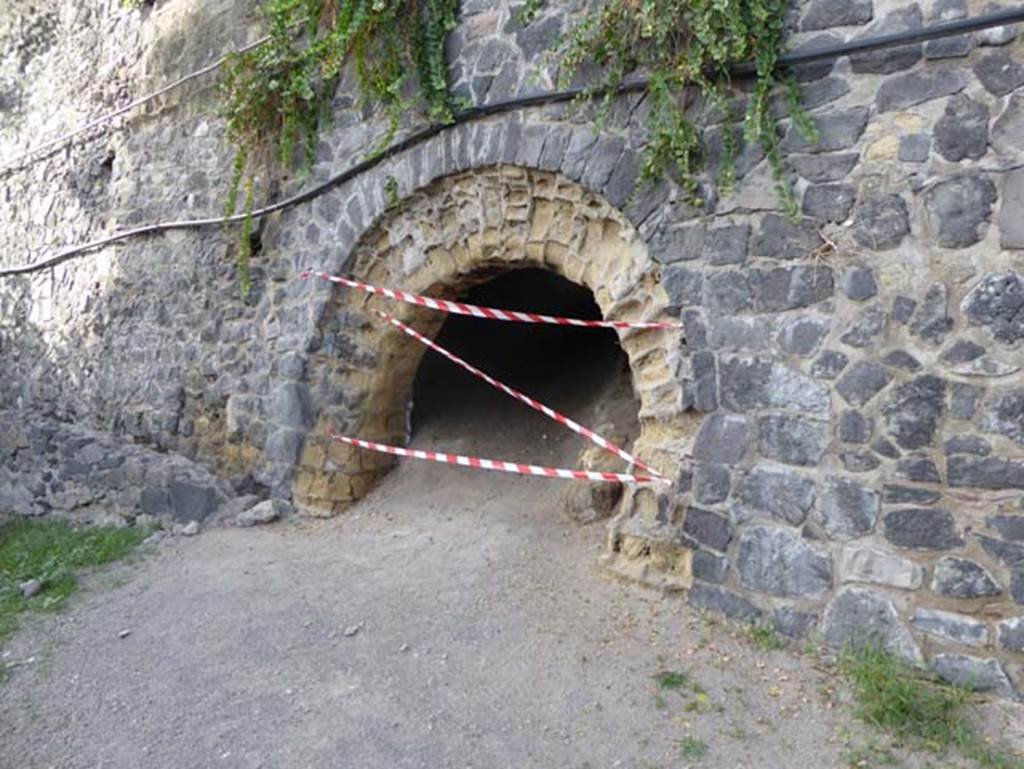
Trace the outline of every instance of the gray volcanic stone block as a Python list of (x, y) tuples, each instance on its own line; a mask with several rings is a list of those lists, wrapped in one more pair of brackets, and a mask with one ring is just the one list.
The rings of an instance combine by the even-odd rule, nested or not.
[(829, 267), (814, 265), (800, 265), (798, 266), (750, 270), (750, 278), (755, 300), (755, 309), (759, 312), (780, 312), (809, 306), (833, 297), (835, 287), (833, 271)]
[(878, 292), (878, 286), (873, 271), (866, 267), (855, 267), (844, 271), (841, 280), (841, 288), (848, 298), (857, 301), (862, 301), (874, 297)]
[(827, 422), (797, 416), (779, 415), (767, 415), (759, 418), (757, 422), (758, 438), (758, 450), (763, 456), (779, 460), (787, 464), (803, 466), (815, 466), (822, 460), (827, 443)]
[(768, 347), (772, 329), (771, 319), (756, 317), (723, 317), (713, 319), (710, 331), (710, 343), (713, 347), (727, 349), (761, 351)]
[(939, 246), (947, 248), (964, 248), (981, 240), (980, 226), (989, 220), (991, 209), (997, 198), (995, 185), (988, 177), (976, 174), (964, 174), (943, 179), (932, 186), (923, 194), (926, 227)]
[(930, 285), (923, 300), (916, 313), (910, 330), (913, 334), (933, 344), (939, 344), (953, 327), (954, 322), (948, 311), (948, 288), (944, 283), (938, 282)]
[(922, 70), (888, 77), (881, 85), (876, 96), (876, 103), (879, 113), (902, 109), (956, 93), (966, 87), (967, 79), (961, 72), (954, 70)]
[(1018, 169), (1006, 175), (1003, 197), (999, 216), (1000, 238), (1000, 244), (1003, 249), (1020, 250), (1024, 249), (1024, 169)]
[(314, 417), (312, 403), (307, 386), (301, 383), (291, 382), (283, 384), (279, 387), (273, 410), (270, 415), (272, 420), (285, 427), (297, 429), (308, 428), (312, 423)]
[(921, 370), (922, 366), (920, 362), (913, 356), (904, 350), (897, 350), (887, 354), (883, 359), (883, 363), (891, 367), (898, 368), (907, 372), (914, 373)]
[(694, 493), (696, 501), (702, 504), (716, 504), (722, 502), (728, 497), (731, 487), (731, 477), (727, 467), (717, 464), (702, 463), (697, 467), (694, 477)]
[(846, 451), (839, 454), (840, 459), (843, 464), (844, 469), (852, 473), (868, 472), (875, 469), (881, 465), (880, 460), (870, 453), (863, 451)]
[(894, 319), (899, 323), (906, 324), (912, 316), (917, 305), (916, 301), (904, 296), (896, 296), (893, 302), (892, 313)]
[(778, 633), (788, 638), (797, 639), (805, 638), (818, 626), (820, 619), (819, 615), (815, 612), (798, 611), (790, 607), (779, 607), (772, 612), (772, 625)]
[(1024, 542), (1024, 514), (1017, 515), (999, 514), (986, 519), (989, 526), (995, 528), (1003, 539), (1018, 542)]
[(948, 556), (940, 559), (936, 564), (931, 586), (932, 591), (940, 595), (954, 598), (967, 599), (1000, 595), (1002, 590), (991, 573), (983, 566), (975, 561), (958, 557)]
[(703, 251), (704, 257), (709, 264), (717, 265), (736, 264), (744, 262), (747, 258), (747, 250), (751, 229), (748, 224), (734, 224), (716, 227), (706, 231)]
[(715, 611), (733, 619), (751, 622), (761, 619), (762, 611), (749, 600), (741, 595), (722, 587), (696, 581), (686, 596), (690, 604), (700, 609)]
[(721, 402), (723, 406), (732, 410), (743, 411), (767, 407), (792, 408), (810, 411), (826, 411), (829, 403), (827, 386), (790, 368), (766, 359), (750, 358), (728, 358), (720, 361), (719, 369)]
[(1024, 462), (1016, 462), (1011, 460), (993, 457), (978, 458), (969, 456), (952, 456), (947, 461), (948, 482), (951, 486), (985, 488), (997, 490), (1004, 489), (1024, 489)]
[(690, 357), (690, 377), (684, 383), (684, 407), (696, 411), (706, 413), (713, 411), (718, 408), (719, 402), (718, 397), (717, 361), (715, 355), (708, 351), (696, 351)]
[(839, 577), (842, 582), (859, 582), (875, 584), (907, 590), (916, 590), (922, 586), (926, 568), (906, 559), (876, 547), (851, 544), (843, 548), (839, 565)]
[(852, 347), (862, 348), (871, 345), (877, 336), (884, 330), (886, 319), (886, 314), (879, 303), (875, 303), (860, 310), (850, 324), (849, 329), (840, 338), (841, 342)]
[(978, 283), (967, 295), (962, 304), (962, 308), (972, 324), (987, 326), (997, 340), (1011, 344), (1024, 338), (1024, 280), (1016, 271), (1010, 270), (1004, 273), (989, 274)]
[(944, 611), (918, 607), (914, 612), (911, 618), (911, 623), (913, 627), (923, 632), (936, 637), (971, 646), (985, 646), (988, 642), (988, 630), (986, 624), (978, 621), (968, 616)]
[(767, 214), (764, 218), (757, 234), (754, 238), (750, 250), (752, 255), (759, 256), (766, 256), (779, 259), (796, 259), (805, 257), (823, 242), (814, 223), (808, 220), (804, 220), (795, 224), (786, 217), (778, 214)]
[(899, 386), (892, 392), (883, 407), (883, 411), (889, 431), (899, 446), (905, 449), (917, 449), (929, 446), (933, 443), (938, 423), (945, 410), (945, 381), (930, 375), (924, 375)]
[(811, 154), (803, 155), (793, 155), (786, 159), (797, 174), (813, 183), (821, 183), (837, 181), (846, 177), (859, 160), (859, 153), (850, 153), (818, 155)]
[(896, 477), (918, 482), (941, 483), (941, 478), (936, 465), (930, 457), (924, 456), (917, 456), (901, 459), (897, 462), (895, 472)]
[(844, 369), (849, 361), (848, 357), (842, 352), (831, 350), (825, 350), (817, 357), (812, 365), (811, 371), (812, 375), (818, 378), (829, 380), (835, 379)]
[(710, 314), (721, 316), (729, 316), (751, 310), (753, 303), (753, 295), (749, 281), (745, 273), (740, 271), (730, 271), (726, 272), (715, 272), (706, 276), (704, 282), (704, 305)]
[(959, 35), (950, 37), (934, 39), (925, 42), (924, 49), (924, 55), (926, 60), (937, 60), (953, 58), (962, 58), (968, 56), (971, 50), (971, 38), (966, 35)]
[(1002, 50), (983, 55), (976, 60), (973, 66), (974, 73), (988, 91), (996, 96), (1004, 96), (1014, 91), (1024, 85), (1024, 65), (1014, 59), (1008, 51)]
[(1007, 651), (1017, 653), (1024, 653), (1024, 617), (1016, 617), (1001, 621), (998, 625), (998, 638), (1000, 647)]
[(835, 388), (845, 400), (852, 405), (859, 406), (868, 402), (892, 381), (893, 376), (884, 366), (866, 361), (860, 361), (844, 373)]
[(683, 268), (676, 265), (670, 265), (663, 270), (661, 283), (673, 307), (683, 307), (701, 304), (703, 299), (703, 283), (704, 277), (701, 272)]
[(792, 525), (801, 525), (813, 507), (816, 495), (816, 487), (813, 479), (787, 471), (768, 470), (763, 468), (754, 468), (743, 475), (737, 483), (736, 496), (738, 503), (734, 511), (738, 520), (746, 520), (766, 514)]
[(947, 455), (956, 454), (969, 454), (977, 456), (985, 456), (991, 453), (991, 445), (984, 439), (979, 436), (963, 435), (956, 435), (946, 441), (943, 445), (943, 450)]
[(929, 159), (931, 140), (929, 134), (910, 134), (900, 137), (900, 142), (897, 154), (898, 159), (903, 162), (922, 163)]
[(986, 353), (986, 348), (969, 340), (960, 339), (956, 341), (942, 353), (941, 360), (946, 363), (955, 364), (963, 363), (977, 359)]
[(877, 644), (894, 654), (912, 663), (921, 661), (921, 655), (909, 631), (900, 620), (893, 603), (882, 595), (863, 588), (847, 588), (834, 598), (827, 608), (823, 623), (825, 641), (831, 648), (842, 649), (849, 643), (856, 646)]
[(830, 330), (830, 323), (829, 319), (812, 316), (803, 316), (785, 320), (779, 335), (778, 344), (785, 353), (806, 357), (813, 353)]
[(937, 122), (934, 129), (935, 147), (941, 156), (951, 162), (958, 162), (967, 158), (977, 160), (986, 154), (988, 146), (988, 125), (990, 114), (988, 107), (964, 94), (960, 94), (950, 99), (944, 114)]
[(873, 420), (854, 410), (845, 410), (840, 414), (838, 432), (840, 440), (847, 443), (864, 444), (870, 441), (873, 430)]
[(873, 17), (873, 0), (812, 0), (803, 16), (800, 25), (801, 31), (823, 30), (832, 27), (860, 25), (871, 21)]
[(729, 560), (724, 556), (702, 549), (698, 549), (693, 552), (691, 569), (694, 579), (714, 583), (722, 583), (728, 578)]
[(1011, 568), (1017, 568), (1024, 567), (1024, 545), (1015, 543), (1006, 542), (1002, 540), (979, 534), (974, 535), (985, 552), (998, 559)]
[(737, 564), (742, 587), (783, 597), (810, 597), (820, 595), (828, 591), (832, 585), (832, 557), (826, 552), (815, 547), (790, 530), (758, 526), (747, 528), (740, 536)]
[(882, 456), (891, 459), (898, 459), (901, 455), (900, 451), (890, 442), (883, 438), (879, 438), (871, 443), (871, 449)]
[(750, 440), (750, 424), (744, 417), (736, 415), (712, 414), (705, 418), (697, 435), (694, 446), (694, 454), (695, 458), (711, 462), (734, 464), (740, 461)]
[(702, 544), (720, 552), (724, 552), (732, 538), (732, 528), (728, 519), (717, 513), (691, 506), (686, 509), (683, 532)]
[(893, 484), (884, 484), (883, 489), (883, 502), (890, 504), (903, 504), (926, 505), (932, 504), (942, 498), (942, 494), (936, 491)]
[(957, 419), (971, 419), (975, 413), (983, 391), (976, 386), (963, 383), (953, 383), (950, 401), (950, 414)]
[(866, 486), (844, 478), (832, 477), (827, 480), (823, 493), (821, 509), (821, 525), (831, 539), (844, 540), (858, 537), (873, 531), (880, 511), (880, 496), (878, 492)]
[(1015, 697), (1014, 688), (998, 660), (992, 659), (980, 659), (972, 656), (960, 654), (938, 654), (932, 662), (933, 669), (940, 678), (958, 686), (976, 691), (991, 692), (1006, 697)]
[(813, 121), (818, 133), (819, 141), (815, 142), (808, 139), (793, 125), (789, 128), (781, 145), (782, 151), (786, 153), (798, 152), (811, 153), (833, 152), (847, 149), (855, 145), (863, 133), (867, 125), (869, 110), (865, 107), (854, 107), (846, 109), (837, 109), (819, 116), (814, 116)]
[(889, 512), (884, 517), (885, 537), (895, 545), (911, 549), (924, 550), (945, 550), (962, 546), (964, 541), (951, 514), (940, 508), (908, 508)]
[(1024, 568), (1016, 569), (1011, 573), (1010, 590), (1010, 595), (1017, 604), (1024, 605)]
[(1024, 152), (1024, 92), (1012, 94), (1003, 110), (992, 124), (990, 140), (993, 148), (999, 153), (1012, 157), (1017, 157)]
[(697, 259), (702, 254), (706, 237), (706, 227), (701, 223), (693, 224), (688, 223), (659, 230), (651, 239), (649, 246), (651, 257), (662, 264), (672, 264), (677, 262)]
[(856, 189), (849, 185), (838, 183), (811, 186), (805, 191), (802, 206), (804, 214), (824, 221), (835, 222), (845, 221), (852, 209), (856, 196)]
[(984, 411), (982, 418), (982, 426), (986, 431), (999, 434), (1011, 439), (1020, 445), (1024, 446), (1024, 390), (1017, 389), (1012, 391), (992, 396)]
[[(850, 65), (855, 74), (871, 73), (888, 74), (909, 68), (918, 62), (922, 56), (921, 44), (911, 44), (883, 50), (850, 56)], [(923, 24), (923, 17), (920, 8), (917, 4), (910, 4), (889, 13), (881, 19), (877, 20), (855, 37), (858, 39), (920, 29)]]
[(865, 198), (860, 201), (854, 213), (853, 237), (860, 246), (878, 251), (888, 250), (897, 247), (910, 231), (909, 214), (906, 202), (899, 195), (892, 194)]

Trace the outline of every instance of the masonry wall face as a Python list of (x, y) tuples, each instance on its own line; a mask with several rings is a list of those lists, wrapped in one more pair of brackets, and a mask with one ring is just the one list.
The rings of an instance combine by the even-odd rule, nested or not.
[[(319, 456), (310, 432), (328, 414), (352, 429), (375, 424), (366, 382), (408, 359), (380, 360), (362, 308), (323, 283), (295, 277), (307, 267), (400, 279), (421, 269), (425, 287), (452, 291), (478, 266), (522, 261), (568, 271), (565, 252), (587, 263), (586, 220), (616, 221), (614, 235), (633, 258), (616, 267), (603, 308), (629, 318), (652, 312), (683, 319), (686, 339), (649, 343), (664, 368), (663, 386), (642, 418), (653, 465), (678, 480), (671, 494), (630, 493), (610, 529), (610, 565), (656, 583), (667, 569), (695, 604), (738, 617), (763, 620), (796, 637), (815, 630), (836, 645), (865, 632), (946, 677), (1010, 696), (1024, 685), (1024, 33), (998, 29), (815, 66), (799, 73), (820, 140), (812, 144), (785, 125), (784, 149), (803, 215), (795, 224), (780, 214), (768, 166), (755, 147), (741, 153), (737, 189), (720, 197), (707, 182), (703, 206), (688, 206), (670, 183), (636, 190), (646, 104), (637, 96), (619, 99), (601, 133), (563, 106), (529, 109), (458, 126), (354, 181), (264, 222), (251, 297), (241, 301), (233, 273), (233, 235), (217, 228), (138, 239), (33, 276), (0, 282), (0, 409), (63, 421), (194, 459), (241, 486), (320, 501), (320, 509), (357, 497), (368, 468), (349, 457)], [(42, 160), (1, 172), (0, 264), (20, 263), (137, 223), (215, 215), (221, 210), (232, 157), (206, 89), (196, 83), (111, 130), (98, 131)], [(36, 3), (0, 23), (0, 154), (2, 158), (194, 69), (259, 32), (233, 4), (170, 0), (140, 12), (95, 0), (77, 5)], [(457, 91), (480, 104), (552, 87), (543, 54), (573, 13), (557, 2), (524, 29), (508, 4), (466, 1), (450, 48)], [(793, 48), (915, 27), (985, 11), (980, 4), (943, 0), (918, 4), (809, 0), (791, 12)], [(19, 498), (19, 512), (75, 511), (58, 493), (68, 469), (52, 450), (35, 454), (30, 441), (0, 441), (0, 500)], [(384, 126), (355, 107), (346, 83), (309, 178), (284, 180), (283, 195), (346, 169), (373, 145)], [(533, 226), (562, 199), (573, 206), (564, 243)], [(459, 190), (506, 187), (491, 205), (462, 206)], [(383, 188), (391, 177), (407, 205), (393, 209)], [(523, 234), (516, 248), (487, 240), (502, 232)], [(31, 502), (9, 490), (32, 488)]]

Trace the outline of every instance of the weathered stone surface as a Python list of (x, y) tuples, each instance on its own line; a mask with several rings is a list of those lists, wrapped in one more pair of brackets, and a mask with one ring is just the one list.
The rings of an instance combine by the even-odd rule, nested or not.
[(852, 347), (866, 347), (872, 344), (876, 337), (883, 332), (886, 320), (886, 315), (880, 304), (876, 303), (861, 309), (850, 323), (849, 328), (840, 338), (841, 342)]
[(922, 607), (918, 607), (914, 612), (911, 618), (911, 623), (913, 627), (932, 636), (971, 646), (985, 646), (988, 642), (988, 630), (985, 624), (965, 615)]
[(902, 504), (925, 505), (932, 504), (942, 498), (941, 492), (931, 490), (892, 484), (886, 484), (883, 488), (883, 502), (890, 504)]
[(1001, 621), (998, 625), (998, 639), (1000, 647), (1006, 651), (1017, 653), (1024, 653), (1024, 617), (1016, 617)]
[(933, 283), (929, 287), (924, 300), (918, 308), (911, 326), (911, 333), (933, 344), (939, 344), (953, 327), (954, 323), (948, 312), (948, 287), (943, 283)]
[(964, 174), (943, 179), (926, 190), (923, 196), (926, 228), (939, 246), (946, 248), (964, 248), (978, 242), (981, 238), (981, 226), (988, 221), (992, 206), (997, 198), (995, 186), (989, 177), (976, 174)]
[(853, 267), (843, 273), (841, 281), (841, 288), (848, 298), (857, 301), (862, 301), (874, 297), (878, 292), (878, 285), (873, 271), (866, 267)]
[(1008, 51), (1001, 50), (983, 55), (976, 60), (973, 66), (974, 73), (988, 91), (996, 96), (1004, 96), (1024, 85), (1024, 65), (1014, 59)]
[[(921, 59), (922, 53), (920, 44), (912, 44), (869, 53), (859, 54), (850, 57), (851, 69), (856, 73), (875, 73), (888, 74), (909, 68)], [(919, 29), (923, 26), (923, 17), (918, 5), (912, 4), (892, 11), (863, 30), (855, 39), (867, 38), (875, 36)]]
[(920, 362), (914, 356), (903, 350), (897, 350), (887, 354), (882, 361), (888, 366), (896, 368), (912, 373), (919, 371), (922, 367)]
[(992, 124), (990, 141), (993, 148), (999, 153), (1014, 158), (1024, 152), (1024, 92), (1011, 94), (1004, 109)]
[(830, 330), (830, 323), (829, 319), (813, 316), (803, 316), (785, 320), (778, 336), (778, 343), (783, 352), (804, 357), (813, 354)]
[(787, 153), (795, 152), (810, 153), (833, 152), (850, 148), (857, 143), (863, 133), (868, 121), (868, 109), (864, 107), (855, 107), (847, 109), (836, 109), (812, 119), (818, 133), (819, 141), (815, 142), (808, 139), (794, 126), (790, 127), (782, 143), (782, 150)]
[(697, 259), (702, 253), (706, 237), (706, 229), (704, 225), (699, 223), (688, 223), (680, 225), (676, 225), (660, 230), (650, 239), (649, 250), (651, 257), (661, 264), (670, 264)]
[(989, 526), (995, 528), (1003, 539), (1016, 542), (1024, 542), (1024, 514), (1017, 515), (1003, 514), (998, 514), (988, 518), (987, 522)]
[(966, 77), (958, 70), (922, 70), (888, 77), (881, 85), (876, 96), (876, 104), (879, 111), (884, 112), (902, 109), (956, 93), (966, 87)]
[(1024, 568), (1012, 570), (1009, 591), (1012, 598), (1017, 604), (1024, 605)]
[(988, 146), (988, 125), (990, 114), (988, 107), (964, 94), (960, 94), (951, 98), (946, 106), (945, 113), (937, 122), (934, 129), (935, 148), (942, 157), (951, 162), (958, 162), (968, 158), (977, 160), (986, 154)]
[(722, 587), (695, 581), (687, 596), (689, 603), (699, 609), (704, 609), (720, 613), (732, 619), (747, 621), (757, 621), (762, 615), (762, 611), (748, 599), (734, 592)]
[(939, 677), (955, 685), (976, 691), (991, 692), (1000, 696), (1015, 697), (1014, 688), (998, 660), (992, 659), (980, 659), (972, 656), (959, 654), (938, 654), (932, 662), (933, 669)]
[(864, 444), (870, 441), (873, 430), (873, 420), (854, 410), (845, 410), (840, 414), (838, 433), (840, 440), (847, 443)]
[(839, 563), (839, 577), (841, 582), (859, 582), (875, 584), (906, 590), (916, 590), (922, 586), (926, 568), (911, 561), (876, 547), (850, 544), (843, 548)]
[(910, 633), (900, 620), (892, 602), (880, 594), (861, 588), (847, 588), (837, 595), (828, 606), (823, 623), (825, 642), (833, 648), (842, 649), (848, 644), (859, 645), (878, 644), (892, 653), (912, 663), (920, 662), (921, 655)]
[(1002, 201), (999, 214), (1000, 244), (1002, 248), (1012, 250), (1024, 250), (1024, 169), (1017, 169), (1006, 175)]
[(974, 535), (985, 552), (1001, 561), (1006, 565), (1012, 568), (1024, 567), (1024, 544), (1012, 543), (980, 534)]
[(279, 499), (274, 499), (261, 502), (235, 515), (235, 525), (242, 527), (248, 527), (272, 522), (283, 516), (290, 515), (293, 511), (292, 505), (288, 501)]
[(938, 423), (945, 410), (945, 381), (930, 375), (924, 375), (899, 386), (891, 394), (883, 407), (883, 411), (888, 429), (899, 446), (905, 449), (919, 449), (929, 446), (933, 443)]
[(696, 502), (703, 504), (716, 504), (723, 501), (727, 498), (731, 488), (731, 478), (728, 468), (722, 465), (706, 463), (702, 463), (695, 471), (693, 485)]
[(703, 274), (697, 271), (684, 268), (677, 265), (670, 265), (663, 270), (661, 283), (673, 307), (683, 307), (702, 304), (703, 299)]
[(986, 348), (969, 340), (962, 339), (957, 341), (943, 352), (941, 356), (941, 360), (947, 363), (954, 364), (962, 363), (974, 360), (985, 354)]
[(791, 531), (763, 526), (755, 526), (747, 529), (740, 536), (737, 564), (742, 586), (748, 589), (784, 597), (810, 597), (820, 595), (828, 591), (832, 585), (832, 558), (828, 553), (813, 546)]
[(696, 549), (693, 554), (691, 568), (694, 579), (718, 584), (723, 582), (727, 579), (729, 568), (729, 560), (725, 556), (702, 549)]
[(859, 158), (859, 153), (843, 153), (837, 154), (817, 155), (813, 154), (801, 155), (792, 155), (786, 159), (797, 174), (813, 183), (821, 183), (837, 181), (846, 177), (856, 164)]
[(1010, 270), (1004, 273), (993, 273), (982, 279), (967, 295), (962, 304), (962, 308), (972, 324), (987, 326), (997, 340), (1011, 344), (1024, 338), (1024, 280), (1016, 271)]
[(881, 465), (880, 460), (870, 453), (863, 451), (843, 451), (839, 456), (845, 470), (852, 473), (857, 473), (868, 472), (875, 469)]
[(849, 185), (838, 183), (811, 186), (805, 191), (802, 205), (803, 213), (808, 216), (824, 221), (835, 222), (841, 222), (846, 220), (855, 202), (856, 192), (855, 188)]
[(889, 512), (884, 517), (885, 537), (895, 545), (911, 549), (924, 550), (944, 550), (962, 546), (964, 541), (951, 514), (940, 508), (908, 508)]
[(772, 324), (769, 319), (758, 317), (724, 317), (712, 319), (709, 342), (713, 347), (725, 349), (761, 351), (768, 347), (772, 329)]
[(806, 466), (816, 465), (822, 460), (827, 442), (827, 422), (797, 416), (775, 415), (767, 415), (759, 418), (757, 422), (758, 438), (758, 450), (763, 456), (779, 460), (787, 464)]
[(713, 353), (706, 351), (696, 351), (690, 357), (690, 375), (683, 383), (683, 405), (685, 409), (706, 413), (716, 410), (718, 406), (717, 360)]
[(829, 406), (828, 390), (825, 385), (790, 368), (769, 360), (753, 358), (728, 358), (720, 361), (719, 370), (721, 403), (730, 410), (743, 411), (769, 407), (782, 408), (791, 408), (809, 411), (825, 411)]
[(687, 508), (683, 528), (684, 532), (698, 542), (717, 551), (724, 552), (732, 538), (732, 528), (728, 519), (716, 513), (696, 507), (691, 506)]
[(750, 278), (755, 300), (755, 309), (759, 312), (778, 312), (807, 307), (832, 297), (834, 293), (834, 272), (828, 267), (813, 265), (790, 266), (771, 269), (755, 269), (750, 271)]
[(947, 460), (948, 481), (951, 486), (996, 489), (1024, 489), (1024, 463), (996, 457), (977, 458), (968, 456), (953, 456)]
[(859, 25), (869, 22), (873, 17), (873, 0), (854, 0), (850, 2), (843, 0), (813, 0), (808, 6), (801, 21), (800, 27), (801, 31), (821, 30), (833, 27)]
[(929, 456), (914, 456), (901, 459), (896, 463), (895, 473), (896, 477), (916, 482), (938, 483), (942, 480), (935, 463)]
[(158, 517), (168, 516), (176, 521), (203, 521), (218, 508), (223, 498), (213, 486), (203, 486), (187, 481), (173, 480), (165, 486), (154, 486), (143, 489), (141, 496), (140, 507), (143, 513)]
[(957, 435), (945, 441), (943, 445), (943, 450), (947, 455), (958, 454), (968, 454), (978, 456), (985, 456), (991, 453), (991, 445), (984, 439), (979, 436), (963, 435)]
[(816, 612), (799, 611), (790, 607), (779, 607), (772, 612), (772, 625), (776, 632), (788, 638), (797, 639), (805, 638), (819, 625), (820, 617)]
[(898, 246), (910, 231), (908, 206), (901, 196), (893, 194), (861, 198), (854, 213), (853, 237), (860, 246), (878, 251), (889, 250)]
[(915, 310), (917, 305), (916, 301), (908, 297), (902, 296), (896, 296), (893, 302), (892, 313), (893, 318), (899, 323), (906, 324), (912, 316)]
[(738, 501), (734, 512), (739, 521), (768, 515), (792, 525), (801, 525), (814, 505), (816, 493), (815, 480), (787, 471), (754, 468), (743, 475), (737, 484), (736, 495)]
[(750, 424), (744, 417), (736, 415), (712, 414), (704, 419), (694, 444), (694, 454), (695, 458), (711, 462), (734, 464), (740, 461), (750, 440)]
[(849, 359), (846, 355), (838, 351), (830, 350), (825, 350), (815, 360), (812, 365), (811, 371), (811, 375), (821, 379), (830, 380), (835, 379), (844, 369), (848, 363)]
[(753, 297), (751, 287), (745, 273), (741, 271), (727, 271), (723, 272), (715, 272), (705, 276), (704, 285), (704, 305), (712, 315), (723, 316), (728, 316), (750, 310), (753, 304)]
[(751, 244), (751, 253), (756, 256), (766, 256), (779, 259), (795, 259), (805, 257), (822, 243), (821, 239), (813, 222), (807, 220), (796, 223), (791, 222), (787, 217), (775, 214), (767, 214)]
[(821, 510), (821, 525), (830, 538), (838, 540), (847, 540), (870, 533), (874, 529), (880, 510), (880, 496), (878, 492), (869, 487), (844, 478), (832, 477), (826, 481), (823, 492)]
[(747, 260), (747, 250), (751, 229), (748, 224), (731, 224), (717, 227), (708, 230), (704, 241), (704, 257), (709, 264), (717, 265), (738, 264)]
[(949, 556), (940, 559), (936, 564), (931, 586), (932, 591), (940, 595), (954, 598), (967, 599), (1000, 595), (1002, 591), (992, 574), (981, 564), (965, 558)]
[(301, 383), (289, 382), (280, 386), (271, 416), (274, 421), (285, 427), (296, 429), (308, 428), (311, 424), (314, 416), (312, 404), (307, 386)]
[(857, 406), (863, 405), (869, 401), (892, 381), (892, 374), (882, 365), (866, 361), (859, 361), (840, 378), (836, 388), (839, 393), (849, 404)]
[(884, 438), (879, 438), (871, 443), (871, 449), (882, 456), (891, 459), (895, 459), (900, 458), (901, 454), (898, 448), (890, 442)]
[(937, 60), (953, 58), (962, 58), (968, 56), (971, 50), (971, 38), (965, 34), (951, 37), (940, 38), (927, 41), (924, 46), (924, 55), (926, 60)]
[(957, 419), (971, 419), (975, 413), (982, 394), (981, 389), (973, 385), (962, 383), (953, 383), (950, 401), (950, 414)]
[(900, 141), (897, 156), (898, 160), (905, 162), (920, 163), (926, 162), (930, 154), (931, 140), (929, 134), (910, 134), (900, 137)]
[(986, 431), (999, 434), (1011, 439), (1020, 445), (1024, 446), (1024, 390), (1015, 389), (1011, 391), (993, 395), (985, 407), (981, 420), (982, 426)]

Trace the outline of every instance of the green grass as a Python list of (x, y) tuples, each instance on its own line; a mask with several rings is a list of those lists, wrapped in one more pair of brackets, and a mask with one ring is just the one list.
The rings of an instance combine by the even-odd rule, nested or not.
[[(17, 615), (27, 610), (55, 610), (61, 608), (76, 588), (75, 570), (106, 564), (124, 557), (152, 532), (148, 527), (115, 528), (111, 527), (74, 527), (64, 522), (19, 519), (0, 527), (0, 642), (17, 628)], [(35, 596), (26, 599), (21, 595), (20, 584), (32, 579), (40, 581), (43, 587)]]
[(751, 625), (749, 632), (750, 639), (753, 644), (765, 651), (773, 651), (783, 648), (784, 642), (778, 635), (772, 627), (768, 625)]
[(656, 681), (659, 689), (664, 690), (678, 690), (686, 686), (690, 680), (688, 674), (684, 672), (672, 671), (662, 671), (656, 675)]
[(969, 715), (970, 691), (941, 683), (933, 677), (917, 671), (888, 652), (875, 647), (864, 646), (846, 650), (840, 660), (840, 670), (853, 684), (857, 706), (856, 715), (866, 722), (891, 734), (896, 745), (916, 750), (927, 750), (938, 753), (954, 750), (983, 769), (1024, 769), (1024, 761), (1001, 746), (989, 743), (980, 735)]
[(687, 735), (680, 743), (680, 748), (682, 757), (687, 760), (694, 761), (699, 760), (705, 756), (708, 750), (707, 744), (701, 740)]

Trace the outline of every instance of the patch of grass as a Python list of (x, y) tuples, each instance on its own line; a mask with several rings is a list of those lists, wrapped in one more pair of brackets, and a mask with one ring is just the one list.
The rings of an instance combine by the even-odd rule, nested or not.
[(676, 671), (663, 671), (657, 674), (656, 679), (659, 690), (678, 690), (688, 685), (690, 679), (687, 673)]
[(861, 646), (845, 650), (840, 660), (840, 669), (853, 684), (857, 705), (856, 715), (866, 722), (892, 734), (896, 745), (942, 753), (952, 749), (984, 769), (1024, 769), (1024, 761), (1001, 746), (989, 743), (978, 732), (968, 713), (971, 692), (942, 683), (933, 677), (917, 671), (887, 651), (873, 646)]
[(680, 745), (681, 754), (684, 759), (694, 761), (699, 760), (705, 756), (708, 750), (707, 744), (703, 741), (697, 738), (688, 736), (681, 740)]
[(903, 764), (898, 757), (889, 750), (873, 743), (859, 747), (851, 747), (844, 751), (843, 757), (850, 769), (875, 769), (879, 767), (902, 767)]
[(750, 626), (749, 637), (753, 644), (765, 651), (773, 651), (783, 648), (784, 642), (770, 625), (755, 624)]
[[(30, 609), (53, 610), (59, 609), (76, 588), (75, 570), (106, 564), (124, 557), (153, 531), (147, 527), (116, 528), (112, 527), (81, 528), (59, 521), (44, 521), (19, 519), (0, 527), (0, 642), (17, 628), (17, 614)], [(33, 579), (38, 580), (43, 588), (29, 599), (22, 596), (20, 584)]]

